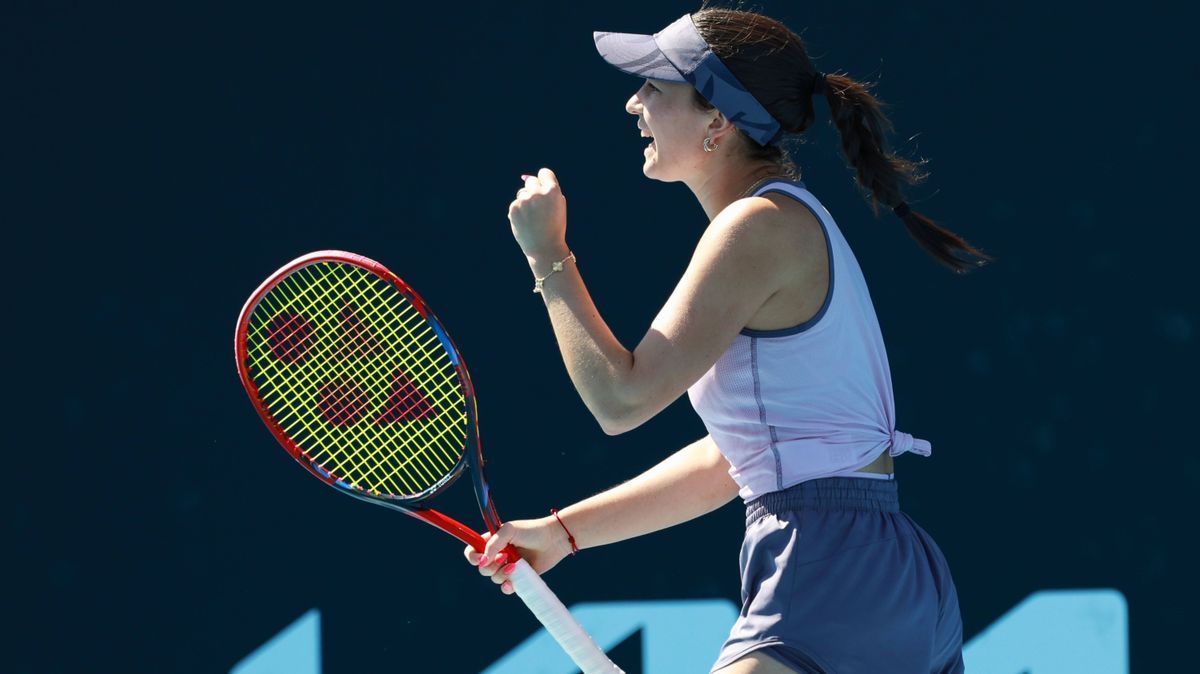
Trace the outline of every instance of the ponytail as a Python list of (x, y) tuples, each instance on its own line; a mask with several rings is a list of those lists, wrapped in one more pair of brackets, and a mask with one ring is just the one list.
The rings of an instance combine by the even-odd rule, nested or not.
[[(886, 136), (893, 128), (882, 110), (883, 104), (869, 92), (869, 86), (841, 74), (822, 75), (810, 60), (802, 39), (779, 21), (758, 13), (712, 6), (705, 0), (703, 8), (691, 16), (700, 34), (737, 79), (781, 124), (781, 140), (799, 137), (815, 122), (814, 99), (823, 94), (831, 108), (833, 122), (840, 133), (842, 150), (877, 217), (881, 204), (890, 208), (903, 221), (911, 237), (932, 257), (958, 274), (983, 265), (993, 259), (904, 202), (903, 187), (920, 183), (927, 175), (920, 170), (924, 162), (913, 162), (897, 156), (887, 149)], [(741, 150), (749, 160), (775, 164), (781, 173), (798, 179), (799, 171), (781, 142), (761, 146), (739, 130)], [(693, 100), (701, 111), (714, 108), (697, 90)]]
[(904, 185), (917, 185), (928, 176), (920, 170), (923, 162), (914, 162), (897, 156), (886, 148), (886, 135), (894, 129), (883, 112), (881, 102), (870, 93), (868, 85), (839, 74), (818, 75), (814, 88), (825, 95), (830, 107), (833, 122), (840, 134), (842, 151), (850, 166), (855, 170), (857, 182), (864, 191), (874, 213), (878, 217), (880, 203), (888, 207), (903, 221), (910, 236), (929, 254), (956, 273), (964, 273), (993, 259), (956, 234), (940, 226), (927, 216), (912, 209), (904, 200), (902, 189)]

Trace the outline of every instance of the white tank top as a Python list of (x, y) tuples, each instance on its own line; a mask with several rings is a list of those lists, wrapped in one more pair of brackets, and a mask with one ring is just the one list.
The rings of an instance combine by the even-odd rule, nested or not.
[(766, 331), (744, 328), (714, 365), (687, 391), (690, 402), (731, 467), (730, 474), (740, 487), (739, 495), (747, 502), (767, 493), (820, 477), (848, 476), (890, 479), (889, 475), (853, 472), (870, 463), (887, 449), (893, 457), (908, 451), (929, 456), (931, 444), (895, 430), (895, 414), (890, 372), (883, 340), (863, 274), (851, 249), (827, 209), (799, 182), (780, 181), (769, 182), (754, 193), (781, 192), (798, 200), (812, 211), (824, 230), (829, 260), (829, 289), (822, 307), (812, 319), (791, 328)]

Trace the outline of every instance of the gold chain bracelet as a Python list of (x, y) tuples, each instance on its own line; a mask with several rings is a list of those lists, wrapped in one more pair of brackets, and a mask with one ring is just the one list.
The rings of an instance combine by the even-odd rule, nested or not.
[(535, 276), (535, 285), (532, 292), (541, 295), (544, 281), (554, 273), (563, 271), (563, 264), (569, 260), (571, 261), (575, 261), (575, 256), (573, 252), (569, 252), (568, 256), (552, 264), (552, 270), (544, 276), (539, 278)]

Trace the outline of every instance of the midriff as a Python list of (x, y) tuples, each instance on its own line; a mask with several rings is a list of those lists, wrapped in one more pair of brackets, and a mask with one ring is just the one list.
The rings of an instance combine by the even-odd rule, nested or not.
[(888, 451), (884, 450), (873, 462), (862, 468), (856, 470), (855, 472), (863, 472), (881, 474), (890, 474), (894, 473), (894, 460)]

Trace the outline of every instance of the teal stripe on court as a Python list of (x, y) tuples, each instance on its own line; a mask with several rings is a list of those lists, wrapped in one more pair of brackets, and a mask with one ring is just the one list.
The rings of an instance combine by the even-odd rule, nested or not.
[(230, 669), (230, 674), (321, 674), (320, 612), (315, 608), (308, 611)]

